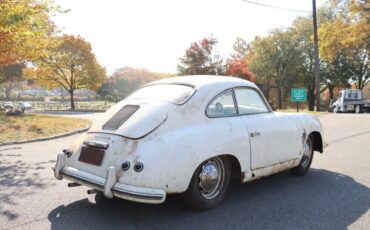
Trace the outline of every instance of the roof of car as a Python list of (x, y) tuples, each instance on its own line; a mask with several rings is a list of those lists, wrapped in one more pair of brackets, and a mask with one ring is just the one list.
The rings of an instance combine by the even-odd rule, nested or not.
[(253, 83), (249, 81), (234, 77), (225, 76), (205, 75), (192, 75), (190, 76), (185, 76), (166, 78), (152, 82), (152, 83), (149, 84), (167, 84), (171, 83), (178, 84), (187, 84), (192, 85), (198, 88), (205, 86), (217, 85), (221, 84), (226, 86), (226, 85), (231, 87), (242, 86), (256, 87), (257, 86)]

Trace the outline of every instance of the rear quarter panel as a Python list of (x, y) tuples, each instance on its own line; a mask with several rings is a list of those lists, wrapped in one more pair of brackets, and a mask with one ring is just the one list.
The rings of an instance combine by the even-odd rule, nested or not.
[(127, 159), (134, 162), (139, 161), (143, 163), (145, 168), (141, 173), (136, 173), (132, 171), (126, 173), (119, 179), (121, 182), (137, 186), (151, 187), (163, 189), (170, 193), (178, 193), (186, 191), (192, 177), (197, 167), (204, 161), (215, 156), (224, 155), (230, 155), (234, 156), (239, 160), (242, 171), (246, 170), (250, 162), (250, 149), (248, 136), (246, 130), (238, 117), (216, 118), (206, 118), (195, 120), (191, 122), (185, 122), (181, 124), (179, 117), (173, 116), (169, 117), (165, 124), (146, 137), (137, 141), (137, 146), (136, 153)]

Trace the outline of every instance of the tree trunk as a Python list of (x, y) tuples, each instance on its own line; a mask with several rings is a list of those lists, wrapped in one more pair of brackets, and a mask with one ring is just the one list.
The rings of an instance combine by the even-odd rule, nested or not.
[(265, 91), (266, 95), (265, 95), (267, 100), (270, 101), (270, 92), (271, 88), (270, 81), (268, 81), (266, 85)]
[(5, 90), (5, 96), (6, 100), (10, 100), (10, 97), (12, 89), (12, 83), (10, 82), (8, 83), (6, 83)]
[(288, 93), (288, 89), (284, 88), (283, 90), (282, 105), (283, 109), (287, 109), (287, 103)]
[(69, 91), (70, 96), (70, 100), (71, 110), (75, 110), (74, 97), (74, 91), (72, 90)]
[(334, 85), (330, 85), (328, 86), (329, 94), (329, 98), (331, 101), (334, 97)]
[(313, 87), (314, 88), (309, 87), (308, 90), (307, 94), (308, 93), (307, 97), (308, 95), (308, 107), (309, 111), (314, 111), (315, 105), (315, 98), (316, 100), (315, 93), (315, 88)]
[(363, 89), (362, 78), (362, 76), (359, 76), (358, 79), (358, 86), (357, 84), (358, 87), (357, 88), (361, 90)]
[(280, 87), (277, 87), (278, 95), (278, 107), (280, 111), (282, 108), (282, 91)]
[(64, 103), (64, 98), (65, 100), (64, 95), (64, 90), (62, 86), (61, 88), (61, 102)]
[(6, 100), (10, 100), (10, 95), (11, 89), (7, 87), (5, 90), (5, 96)]

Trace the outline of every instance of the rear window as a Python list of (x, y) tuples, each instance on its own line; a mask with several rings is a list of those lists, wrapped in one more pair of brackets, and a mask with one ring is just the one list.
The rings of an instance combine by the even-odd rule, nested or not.
[(195, 89), (191, 86), (178, 84), (156, 84), (154, 85), (150, 85), (142, 88), (132, 94), (125, 99), (139, 99), (158, 100), (180, 105), (185, 103), (193, 94)]

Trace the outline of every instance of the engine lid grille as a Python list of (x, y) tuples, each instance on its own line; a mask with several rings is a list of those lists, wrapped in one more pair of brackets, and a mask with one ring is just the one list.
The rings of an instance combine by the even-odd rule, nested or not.
[(117, 129), (125, 123), (140, 107), (139, 105), (127, 105), (122, 108), (110, 119), (102, 126), (102, 129), (111, 130), (115, 130)]

